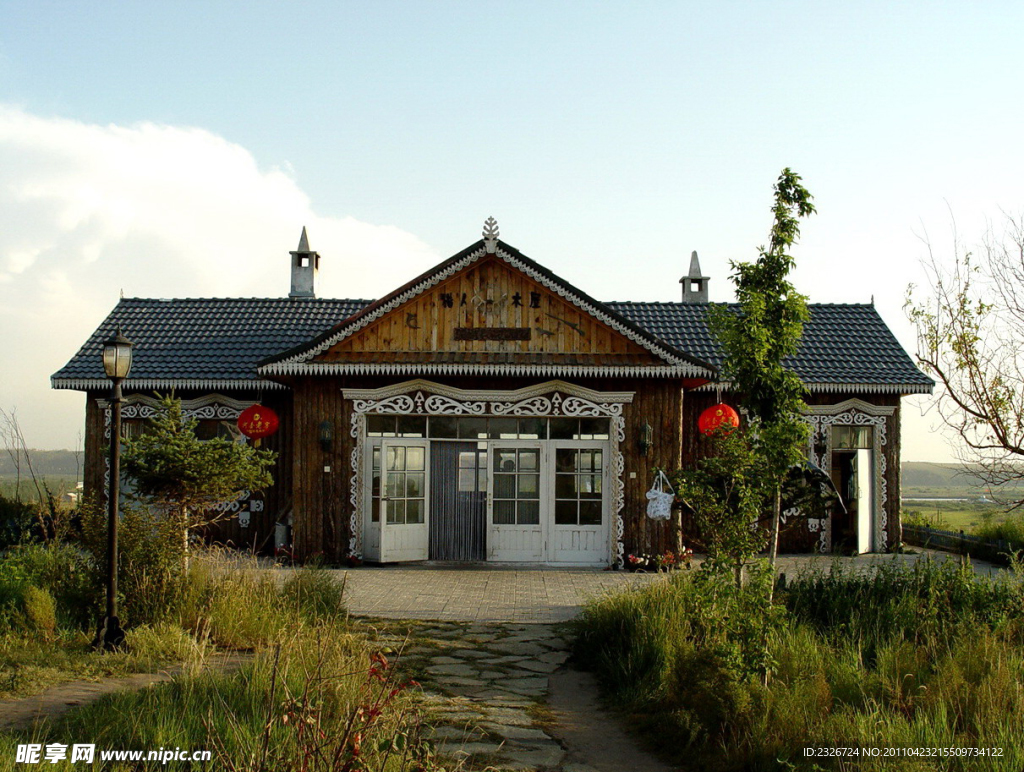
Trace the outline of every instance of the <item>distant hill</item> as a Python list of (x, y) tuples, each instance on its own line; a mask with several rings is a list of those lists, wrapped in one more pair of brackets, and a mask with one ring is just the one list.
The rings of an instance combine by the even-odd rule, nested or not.
[[(29, 450), (31, 464), (37, 476), (55, 475), (68, 476), (82, 475), (82, 461), (81, 454), (68, 450)], [(0, 452), (0, 477), (8, 478), (14, 476), (16, 472), (14, 460), (5, 452)], [(28, 476), (28, 465), (23, 457), (20, 465), (23, 478)]]
[(973, 471), (972, 467), (954, 464), (944, 464), (925, 462), (903, 462), (901, 466), (902, 478), (902, 485), (905, 491), (910, 488), (947, 489), (977, 489), (981, 492), (988, 487), (987, 483)]

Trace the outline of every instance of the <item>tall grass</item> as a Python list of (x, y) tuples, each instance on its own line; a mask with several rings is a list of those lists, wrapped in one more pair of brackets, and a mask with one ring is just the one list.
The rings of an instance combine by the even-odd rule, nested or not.
[[(975, 577), (968, 567), (922, 563), (912, 567), (893, 562), (863, 576), (840, 569), (798, 577), (770, 608), (762, 585), (737, 590), (726, 577), (677, 575), (670, 581), (592, 601), (575, 624), (575, 652), (579, 660), (596, 671), (609, 697), (632, 716), (640, 731), (657, 750), (688, 769), (730, 770), (803, 768), (812, 769), (1024, 769), (1024, 655), (1019, 645), (1024, 607), (1024, 591), (1015, 575), (999, 580)], [(837, 745), (856, 747), (1002, 747), (1002, 757), (918, 759), (869, 758), (804, 758), (804, 747)]]
[[(285, 637), (259, 654), (235, 676), (205, 671), (139, 692), (110, 695), (59, 720), (13, 736), (0, 737), (0, 758), (14, 758), (16, 743), (95, 743), (98, 749), (153, 750), (160, 748), (212, 751), (211, 768), (241, 772), (307, 770), (433, 770), (432, 748), (421, 736), (421, 724), (408, 683), (398, 679), (392, 665), (381, 655), (370, 652), (360, 638), (339, 630), (329, 622)], [(161, 769), (159, 761), (133, 769)]]

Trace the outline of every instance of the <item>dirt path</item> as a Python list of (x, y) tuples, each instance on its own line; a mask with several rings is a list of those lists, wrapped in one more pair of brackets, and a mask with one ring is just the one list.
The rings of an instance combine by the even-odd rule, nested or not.
[(581, 770), (590, 768), (599, 772), (673, 772), (674, 768), (655, 758), (640, 748), (624, 730), (617, 719), (600, 708), (598, 688), (591, 674), (567, 668), (563, 668), (550, 676), (548, 702), (555, 723), (551, 728), (552, 735), (561, 742), (567, 753), (563, 768)]
[[(152, 685), (169, 681), (183, 671), (183, 666), (172, 666), (157, 673), (145, 673), (94, 681), (75, 681), (57, 685), (37, 695), (21, 699), (0, 701), (0, 730), (12, 731), (28, 728), (37, 721), (45, 719), (53, 720), (76, 708), (89, 704), (108, 694), (123, 691), (135, 691)], [(231, 653), (210, 656), (205, 660), (204, 667), (225, 672), (234, 672), (253, 657), (247, 653)]]

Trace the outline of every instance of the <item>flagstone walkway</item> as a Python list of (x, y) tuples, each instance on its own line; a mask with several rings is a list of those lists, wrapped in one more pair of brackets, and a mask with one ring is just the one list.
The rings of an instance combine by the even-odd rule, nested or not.
[(432, 726), (428, 734), (441, 756), (464, 763), (467, 770), (542, 770), (556, 772), (669, 772), (670, 768), (647, 756), (632, 743), (614, 722), (606, 718), (601, 724), (602, 757), (568, 738), (563, 723), (584, 724), (599, 711), (593, 685), (582, 694), (576, 681), (567, 684), (554, 711), (547, 703), (553, 673), (564, 672), (563, 666), (568, 657), (567, 644), (554, 625), (438, 622), (412, 630), (412, 644), (404, 648), (405, 635), (385, 632), (377, 642), (402, 650), (398, 666), (417, 675), (423, 687), (422, 700), (426, 721)]

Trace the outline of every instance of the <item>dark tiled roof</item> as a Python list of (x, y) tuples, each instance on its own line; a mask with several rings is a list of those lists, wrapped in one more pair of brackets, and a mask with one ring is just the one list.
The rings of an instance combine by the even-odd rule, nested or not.
[[(933, 381), (917, 368), (872, 305), (810, 304), (811, 318), (805, 325), (799, 349), (789, 364), (805, 383), (819, 385), (875, 385), (881, 387), (907, 387), (902, 391), (930, 391)], [(707, 328), (707, 304), (612, 302), (605, 304), (668, 343), (716, 366), (721, 364), (721, 351)]]
[[(256, 377), (256, 363), (309, 342), (370, 305), (372, 301), (298, 298), (251, 299), (122, 299), (73, 359), (52, 377), (54, 387), (80, 389), (107, 387), (100, 360), (101, 343), (119, 328), (138, 346), (128, 386), (151, 389), (168, 381), (186, 379), (198, 388), (265, 383)], [(933, 382), (918, 370), (871, 305), (811, 305), (811, 318), (792, 366), (805, 383), (821, 386), (834, 385), (878, 386), (880, 390), (905, 393), (930, 390)], [(706, 304), (610, 302), (604, 305), (654, 338), (701, 361), (720, 364), (721, 354), (706, 326)]]
[(54, 386), (68, 388), (91, 388), (80, 383), (95, 381), (94, 387), (101, 388), (108, 384), (101, 363), (102, 342), (119, 328), (137, 346), (129, 382), (140, 388), (152, 388), (151, 382), (183, 378), (198, 382), (245, 381), (257, 385), (255, 364), (262, 359), (305, 342), (366, 306), (369, 300), (296, 298), (180, 299), (167, 300), (132, 298), (122, 299), (80, 350), (53, 378)]

